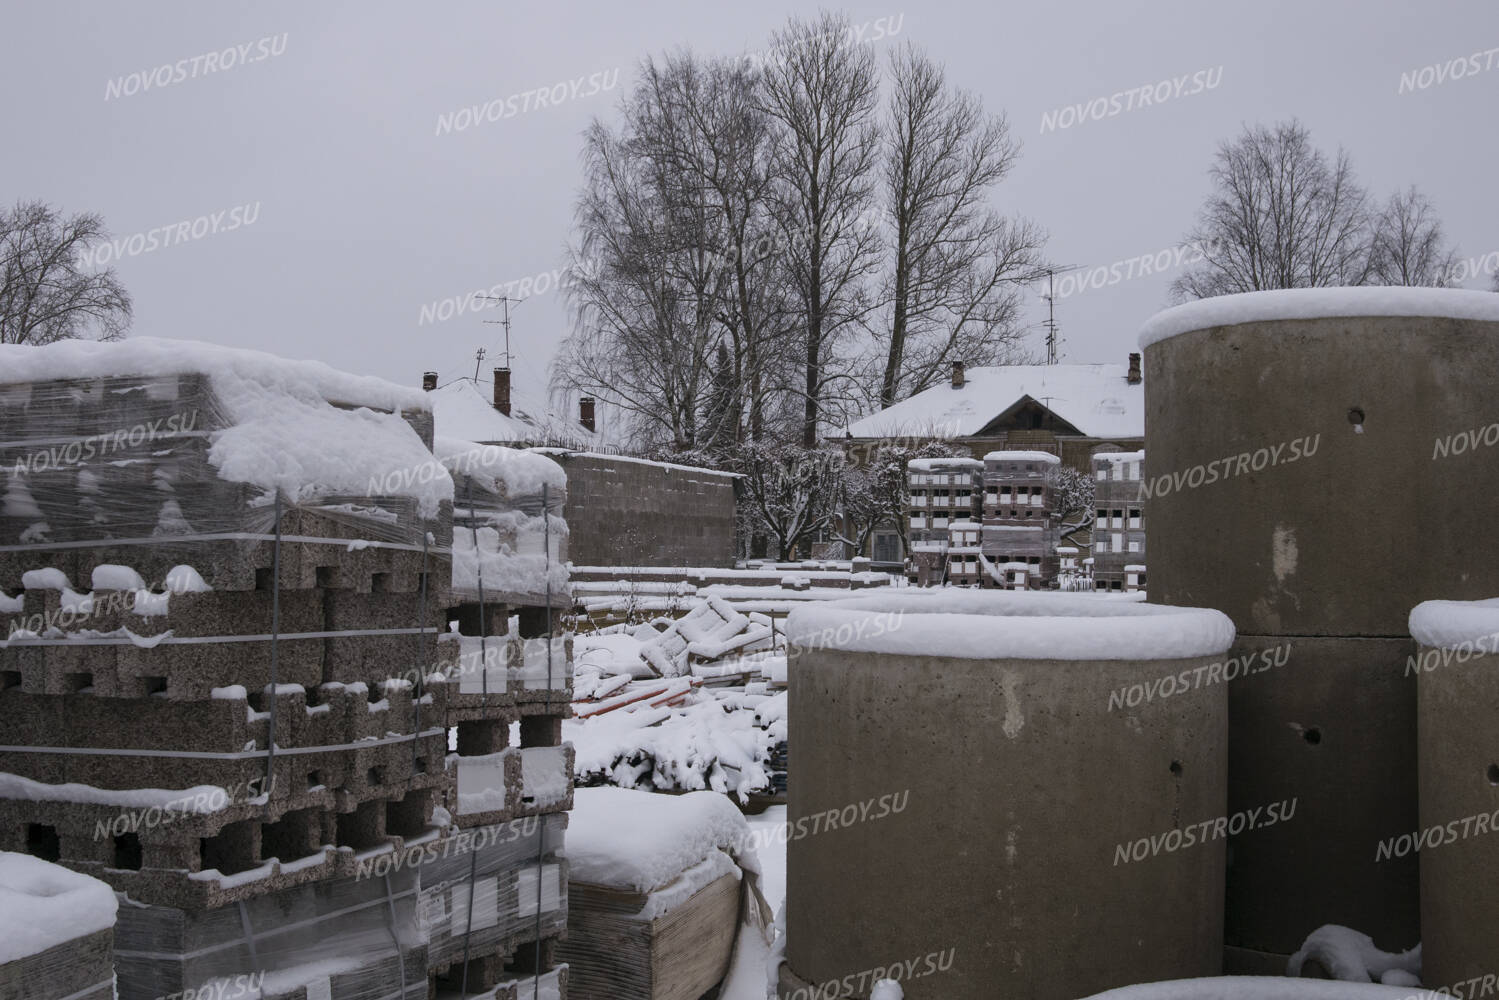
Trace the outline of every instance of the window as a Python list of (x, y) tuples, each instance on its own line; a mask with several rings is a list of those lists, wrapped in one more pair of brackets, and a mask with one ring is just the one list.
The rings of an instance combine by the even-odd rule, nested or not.
[(1132, 553), (1137, 553), (1141, 551), (1141, 547), (1139, 541), (1130, 541), (1128, 544), (1128, 551)]
[(1107, 524), (1108, 513), (1106, 509), (1097, 509), (1097, 521), (1100, 526), (1106, 526)]
[(1095, 544), (1095, 551), (1100, 552), (1107, 552), (1107, 544), (1105, 540), (1098, 540)]
[(1141, 528), (1141, 511), (1137, 508), (1133, 508), (1128, 510), (1129, 522), (1129, 528)]

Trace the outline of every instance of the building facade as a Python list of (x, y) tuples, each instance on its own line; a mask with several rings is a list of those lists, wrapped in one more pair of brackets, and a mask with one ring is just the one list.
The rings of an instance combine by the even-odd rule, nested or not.
[(1095, 482), (1095, 520), (1092, 531), (1093, 583), (1096, 590), (1123, 591), (1145, 589), (1146, 539), (1145, 500), (1142, 473), (1144, 451), (1119, 451), (1093, 455), (1092, 472)]
[(1059, 570), (1059, 520), (1052, 500), (1060, 457), (1043, 451), (993, 451), (984, 455), (984, 484), (982, 552), (985, 569), (984, 587), (1011, 589), (1044, 589), (1053, 585)]
[(907, 575), (916, 586), (933, 586), (948, 583), (977, 585), (979, 581), (979, 531), (981, 527), (984, 463), (973, 458), (930, 458), (910, 460), (907, 470), (907, 517), (911, 551), (907, 563)]

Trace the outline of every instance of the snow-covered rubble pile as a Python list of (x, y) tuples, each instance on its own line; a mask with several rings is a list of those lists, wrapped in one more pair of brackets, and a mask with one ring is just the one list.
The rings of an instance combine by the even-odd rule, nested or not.
[(554, 603), (568, 599), (570, 568), (564, 556), (568, 528), (561, 514), (566, 496), (566, 476), (561, 466), (541, 454), (441, 437), (434, 439), (434, 453), (455, 482), (455, 519), (452, 556), (454, 590), (464, 596), (477, 599), (481, 578), (487, 598), (513, 594), (541, 604), (550, 582)]
[(615, 708), (584, 716), (596, 706), (575, 702), (576, 719), (564, 721), (564, 737), (575, 745), (577, 786), (612, 785), (627, 789), (678, 791), (708, 790), (745, 801), (753, 793), (769, 791), (771, 784), (768, 762), (773, 748), (786, 737), (786, 693), (766, 694), (760, 684), (747, 690), (694, 688), (692, 680), (681, 678), (621, 685), (607, 696), (621, 703)]
[(0, 965), (38, 954), (73, 939), (114, 927), (118, 903), (113, 890), (105, 883), (28, 855), (0, 851)]
[(224, 480), (280, 490), (294, 502), (310, 502), (328, 494), (407, 496), (415, 500), (422, 518), (436, 517), (440, 501), (452, 499), (452, 480), (444, 474), (422, 474), (433, 462), (420, 437), (399, 413), (431, 410), (423, 393), (374, 378), (343, 373), (319, 362), (287, 360), (262, 352), (189, 341), (136, 337), (117, 342), (64, 341), (43, 346), (0, 345), (0, 379), (11, 384), (117, 376), (153, 377), (200, 373), (209, 377), (220, 412), (215, 414), (208, 459)]

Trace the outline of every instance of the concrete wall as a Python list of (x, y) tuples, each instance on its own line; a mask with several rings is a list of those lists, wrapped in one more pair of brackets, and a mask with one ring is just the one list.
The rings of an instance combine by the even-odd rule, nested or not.
[(1492, 501), (1499, 493), (1499, 448), (1443, 454), (1438, 443), (1499, 419), (1492, 372), (1499, 370), (1499, 323), (1416, 317), (1363, 317), (1251, 322), (1183, 333), (1145, 349), (1147, 443), (1144, 475), (1151, 486), (1150, 594), (1155, 601), (1218, 608), (1234, 619), (1242, 653), (1290, 640), (1296, 649), (1285, 669), (1257, 674), (1231, 686), (1231, 810), (1297, 793), (1307, 812), (1252, 849), (1232, 844), (1226, 942), (1245, 963), (1279, 961), (1321, 923), (1344, 923), (1367, 931), (1384, 950), (1404, 950), (1421, 939), (1414, 860), (1374, 862), (1377, 842), (1414, 826), (1416, 794), (1415, 690), (1402, 673), (1411, 645), (1406, 615), (1422, 599), (1474, 599), (1499, 593), (1499, 524)]
[(569, 559), (580, 566), (732, 566), (735, 558), (735, 477), (726, 473), (646, 462), (609, 455), (546, 453), (563, 467), (568, 477), (568, 495), (564, 515), (569, 528)]
[[(908, 998), (1077, 997), (1124, 984), (1216, 974), (1220, 969), (1224, 849), (1223, 839), (1118, 864), (1118, 846), (1224, 815), (1226, 692), (1221, 684), (1131, 708), (1110, 710), (1110, 692), (1204, 665), (1209, 659), (1093, 662), (964, 659), (804, 649), (793, 654), (789, 743), (797, 748), (796, 774), (789, 786), (788, 822), (796, 833), (788, 848), (788, 966), (781, 987), (826, 982), (909, 958), (952, 950), (948, 971), (900, 982)], [(905, 807), (884, 817), (801, 835), (818, 814), (904, 795)]]
[[(1433, 650), (1420, 646), (1418, 719), (1420, 800), (1419, 829), (1442, 828), (1420, 853), (1423, 982), (1436, 987), (1496, 973), (1496, 930), (1499, 926), (1499, 899), (1490, 888), (1499, 865), (1499, 830), (1494, 823), (1499, 806), (1499, 730), (1493, 725), (1499, 700), (1499, 654), (1471, 656), (1472, 650)], [(1417, 825), (1390, 834), (1416, 833)], [(1410, 845), (1397, 843), (1391, 849), (1411, 850)]]

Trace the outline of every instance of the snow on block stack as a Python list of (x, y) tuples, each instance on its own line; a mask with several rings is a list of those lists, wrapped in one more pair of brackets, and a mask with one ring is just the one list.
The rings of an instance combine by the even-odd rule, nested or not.
[(725, 977), (743, 918), (762, 931), (770, 916), (757, 887), (758, 861), (748, 847), (749, 825), (725, 796), (710, 791), (667, 796), (615, 788), (580, 789), (570, 828), (568, 854), (571, 866), (569, 935), (560, 952), (570, 969), (570, 991), (575, 998), (602, 1000), (647, 1000), (700, 997)]
[[(1416, 677), (1419, 822), (1413, 830), (1392, 831), (1377, 849), (1384, 858), (1420, 853), (1421, 962), (1424, 982), (1440, 984), (1460, 983), (1494, 972), (1494, 927), (1499, 924), (1499, 903), (1490, 892), (1474, 892), (1474, 886), (1485, 884), (1499, 864), (1499, 744), (1492, 720), (1499, 701), (1499, 599), (1472, 601), (1426, 601), (1412, 610), (1408, 625), (1418, 647), (1405, 672)], [(1425, 851), (1416, 846), (1425, 835)]]
[(0, 998), (19, 1000), (113, 1000), (113, 943), (117, 904), (113, 891), (102, 882), (33, 857), (0, 851)]
[[(567, 641), (548, 646), (560, 668), (538, 680), (522, 649), (510, 701), (498, 706), (474, 700), (449, 713), (464, 684), (461, 642), (442, 641), (452, 600), (452, 476), (431, 452), (431, 414), (425, 394), (315, 365), (190, 343), (140, 341), (0, 349), (0, 415), (0, 610), (8, 619), (0, 654), (0, 850), (17, 850), (95, 876), (131, 899), (118, 928), (119, 996), (147, 1000), (230, 980), (276, 1000), (419, 1000), (457, 961), (448, 956), (455, 934), (469, 960), (455, 984), (517, 997), (566, 987), (550, 956), (565, 922), (565, 869), (559, 848), (571, 789), (571, 749), (560, 745), (560, 715), (567, 703)], [(503, 755), (499, 807), (482, 830), (454, 824), (462, 777), (448, 754), (448, 723), (475, 723)], [(459, 857), (465, 874), (483, 852), (490, 888), (472, 887), (475, 903), (492, 903), (489, 923), (438, 926), (422, 903), (428, 863)], [(505, 747), (510, 722), (521, 721), (521, 748)]]

